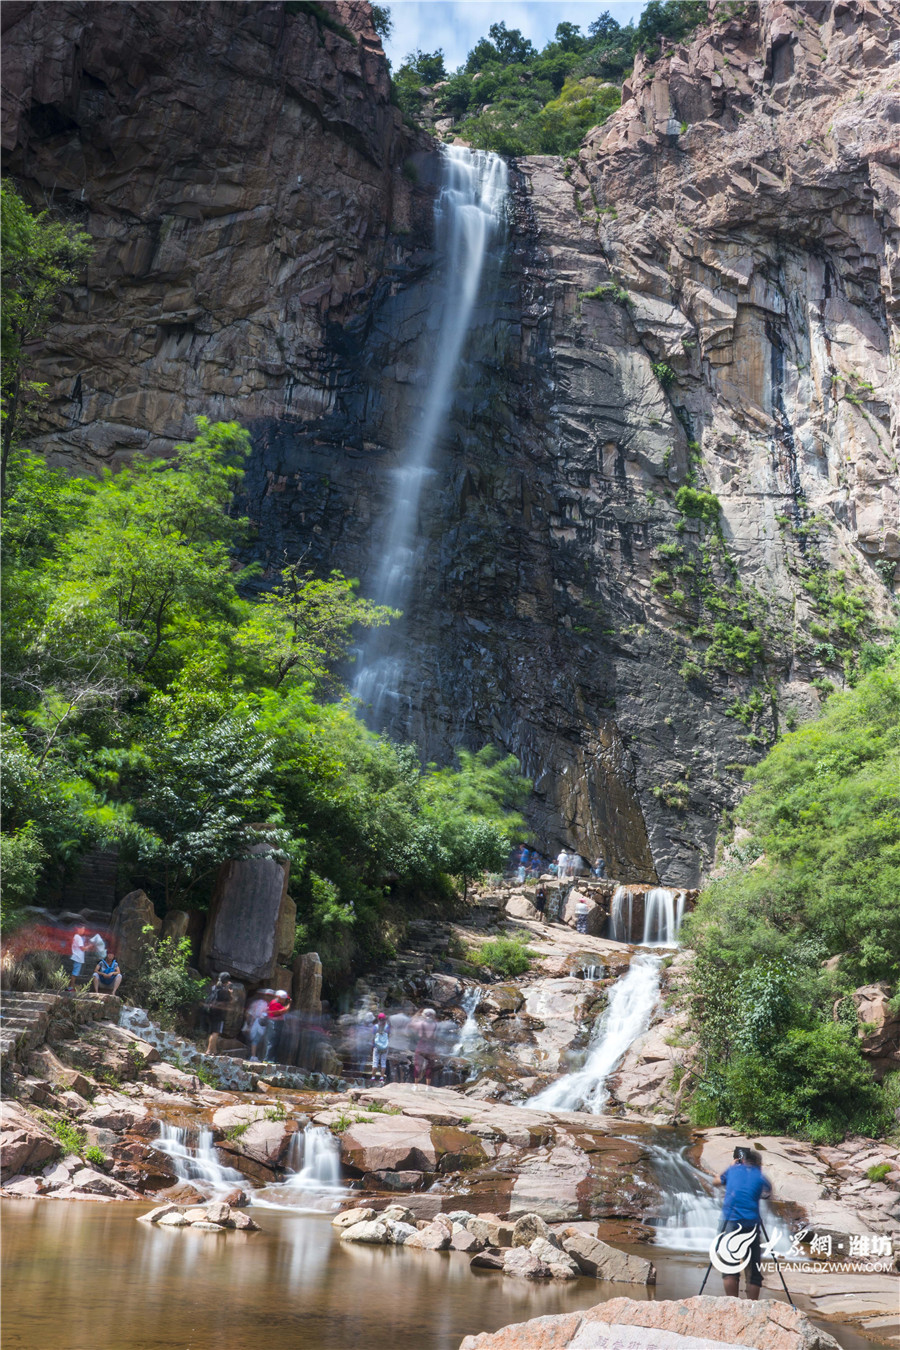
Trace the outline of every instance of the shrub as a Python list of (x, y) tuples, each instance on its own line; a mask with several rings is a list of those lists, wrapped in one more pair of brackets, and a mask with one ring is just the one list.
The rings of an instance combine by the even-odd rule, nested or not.
[(712, 493), (696, 489), (689, 486), (682, 486), (677, 492), (675, 502), (677, 510), (684, 516), (700, 519), (710, 525), (717, 525), (719, 521), (721, 506), (718, 498)]
[(666, 362), (662, 362), (652, 364), (652, 369), (654, 374), (664, 389), (668, 387), (675, 379), (675, 372)]
[(470, 952), (470, 960), (475, 965), (488, 968), (501, 976), (509, 978), (525, 973), (529, 968), (536, 954), (527, 946), (524, 938), (518, 936), (512, 937), (502, 936), (490, 940), (477, 949)]
[(883, 1181), (892, 1169), (891, 1163), (875, 1164), (867, 1170), (866, 1175), (869, 1180), (877, 1183)]
[[(162, 1027), (171, 1028), (190, 1008), (202, 999), (203, 983), (195, 978), (188, 969), (190, 957), (190, 941), (186, 938), (177, 939), (173, 937), (164, 939), (147, 952), (144, 970), (135, 982), (149, 1012)], [(144, 928), (145, 934), (152, 934), (152, 929), (149, 925)]]
[(83, 1156), (86, 1137), (85, 1132), (68, 1120), (43, 1116), (44, 1122), (62, 1146), (63, 1156), (74, 1155)]
[(83, 1155), (85, 1160), (93, 1163), (98, 1166), (105, 1166), (108, 1160), (106, 1155), (100, 1147), (93, 1145), (85, 1149)]

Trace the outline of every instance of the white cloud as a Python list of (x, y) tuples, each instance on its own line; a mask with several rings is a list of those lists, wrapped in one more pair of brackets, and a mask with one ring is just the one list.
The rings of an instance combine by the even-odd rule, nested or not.
[(561, 20), (577, 23), (586, 31), (587, 25), (607, 10), (623, 26), (638, 17), (647, 0), (387, 0), (393, 22), (393, 34), (385, 48), (395, 70), (409, 53), (417, 48), (430, 52), (443, 48), (448, 71), (460, 65), (480, 37), (486, 36), (491, 23), (505, 22), (508, 28), (518, 28), (539, 48), (553, 38), (556, 26)]

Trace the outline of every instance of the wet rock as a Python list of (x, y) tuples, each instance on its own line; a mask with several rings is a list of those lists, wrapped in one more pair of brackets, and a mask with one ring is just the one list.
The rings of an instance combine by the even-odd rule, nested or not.
[(838, 1350), (838, 1341), (812, 1324), (803, 1313), (780, 1302), (764, 1300), (757, 1302), (702, 1296), (682, 1300), (653, 1302), (616, 1298), (579, 1312), (546, 1316), (491, 1332), (464, 1337), (458, 1350), (551, 1350), (574, 1350), (578, 1347), (607, 1347), (618, 1350), (637, 1344), (656, 1350), (721, 1350), (722, 1346), (746, 1350)]
[(431, 1223), (427, 1224), (407, 1240), (406, 1246), (425, 1250), (436, 1251), (445, 1250), (450, 1247), (452, 1240), (452, 1229), (436, 1220)]
[(5, 1197), (24, 1198), (28, 1199), (37, 1197), (50, 1189), (42, 1178), (19, 1176), (11, 1178), (2, 1184), (2, 1195)]
[(2, 1166), (1, 1177), (11, 1177), (23, 1172), (33, 1170), (60, 1154), (61, 1146), (49, 1129), (34, 1119), (29, 1113), (12, 1101), (0, 1101), (0, 1162)]
[(603, 1280), (651, 1285), (656, 1283), (656, 1270), (650, 1262), (619, 1250), (574, 1228), (564, 1229), (558, 1236), (564, 1249), (584, 1274)]
[(342, 1229), (347, 1228), (359, 1223), (370, 1222), (376, 1218), (376, 1212), (373, 1208), (361, 1207), (347, 1210), (335, 1216), (331, 1223), (335, 1228)]
[(170, 1210), (155, 1221), (161, 1227), (182, 1227), (189, 1226), (184, 1213), (180, 1210)]
[(559, 1247), (555, 1242), (549, 1239), (538, 1237), (531, 1244), (528, 1251), (549, 1268), (552, 1278), (558, 1280), (570, 1280), (579, 1278), (580, 1271), (576, 1262), (563, 1251)]
[(478, 1011), (500, 1016), (514, 1014), (523, 1007), (525, 1000), (521, 991), (517, 986), (508, 984), (487, 987), (479, 1004)]
[(360, 1243), (368, 1245), (378, 1245), (385, 1244), (388, 1240), (388, 1225), (378, 1220), (359, 1222), (339, 1229), (341, 1241)]
[(413, 1120), (402, 1116), (388, 1116), (371, 1123), (354, 1124), (344, 1131), (341, 1137), (341, 1159), (346, 1166), (357, 1173), (375, 1172), (384, 1170), (407, 1171), (434, 1171), (438, 1159), (427, 1122)]
[(412, 1192), (420, 1189), (428, 1183), (433, 1174), (414, 1170), (401, 1170), (395, 1171), (387, 1169), (364, 1174), (362, 1179), (364, 1188), (368, 1190), (384, 1190), (398, 1192)]
[(202, 1220), (189, 1225), (193, 1231), (222, 1232), (226, 1231), (225, 1226), (206, 1220)]
[(250, 1204), (250, 1197), (247, 1192), (238, 1187), (230, 1192), (224, 1198), (224, 1202), (232, 1208), (237, 1208), (244, 1207)]
[(516, 1247), (529, 1247), (536, 1238), (549, 1238), (551, 1230), (545, 1221), (536, 1212), (521, 1216), (516, 1222), (513, 1228), (511, 1246)]
[(485, 1250), (474, 1256), (470, 1262), (470, 1267), (474, 1269), (503, 1270), (505, 1255), (502, 1250)]
[(526, 1247), (513, 1248), (504, 1255), (502, 1268), (504, 1275), (530, 1280), (541, 1280), (551, 1278), (551, 1269)]
[(260, 1227), (249, 1215), (242, 1212), (237, 1212), (232, 1219), (234, 1230), (247, 1232), (254, 1231), (260, 1231)]
[(232, 1219), (230, 1207), (226, 1202), (214, 1202), (207, 1207), (206, 1212), (206, 1216), (210, 1222), (216, 1223), (226, 1227)]
[(483, 1165), (487, 1159), (485, 1148), (482, 1140), (460, 1128), (449, 1126), (434, 1126), (431, 1131), (431, 1140), (435, 1153), (438, 1157), (438, 1171), (443, 1173), (469, 1170)]
[(150, 1224), (156, 1224), (164, 1217), (173, 1214), (181, 1212), (176, 1204), (166, 1204), (155, 1208), (143, 1215), (138, 1216), (138, 1221)]

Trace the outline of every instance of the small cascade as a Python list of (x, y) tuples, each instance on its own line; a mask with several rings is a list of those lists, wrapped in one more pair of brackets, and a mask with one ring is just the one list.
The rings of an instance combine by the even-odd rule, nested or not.
[(252, 1195), (252, 1204), (257, 1207), (301, 1211), (330, 1211), (338, 1209), (344, 1190), (341, 1178), (340, 1149), (338, 1141), (327, 1127), (308, 1124), (304, 1130), (296, 1132), (292, 1138), (287, 1159), (289, 1174), (283, 1183), (262, 1188)]
[(626, 887), (620, 884), (614, 891), (611, 903), (610, 916), (610, 938), (615, 941), (627, 943), (632, 942), (633, 914), (633, 893)]
[(209, 1197), (228, 1192), (244, 1183), (244, 1177), (236, 1170), (223, 1165), (214, 1146), (212, 1130), (204, 1128), (194, 1130), (162, 1123), (154, 1146), (172, 1160), (175, 1175), (180, 1182), (187, 1182)]
[(606, 1010), (595, 1027), (585, 1064), (582, 1069), (558, 1079), (530, 1100), (529, 1105), (552, 1110), (602, 1112), (608, 1097), (606, 1081), (634, 1040), (646, 1031), (659, 996), (659, 973), (662, 956), (639, 954), (633, 958), (626, 975), (613, 986)]
[(644, 926), (642, 945), (672, 947), (678, 945), (679, 934), (684, 912), (685, 892), (661, 887), (652, 888), (644, 897)]
[(475, 1016), (476, 1010), (481, 1000), (482, 991), (480, 986), (475, 985), (465, 989), (461, 999), (461, 1005), (466, 1015), (466, 1019), (460, 1031), (459, 1037), (452, 1051), (454, 1056), (467, 1056), (482, 1040), (481, 1030)]
[(670, 1250), (705, 1252), (718, 1228), (721, 1207), (711, 1193), (711, 1179), (690, 1164), (683, 1149), (679, 1152), (657, 1145), (646, 1146), (645, 1141), (637, 1141), (649, 1148), (654, 1173), (664, 1197), (663, 1207), (658, 1217), (649, 1221), (656, 1226), (655, 1245)]
[(604, 967), (601, 965), (586, 965), (581, 967), (578, 973), (581, 978), (587, 981), (594, 981), (604, 978)]

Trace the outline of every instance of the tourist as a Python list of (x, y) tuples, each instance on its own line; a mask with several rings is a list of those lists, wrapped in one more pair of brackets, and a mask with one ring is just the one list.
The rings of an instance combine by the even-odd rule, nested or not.
[(373, 1043), (372, 1066), (373, 1080), (375, 1075), (380, 1073), (381, 1085), (385, 1084), (387, 1071), (387, 1058), (390, 1039), (390, 1025), (384, 1012), (378, 1014), (375, 1025)]
[[(771, 1185), (761, 1170), (761, 1157), (756, 1151), (745, 1147), (736, 1147), (733, 1154), (734, 1162), (720, 1177), (720, 1182), (725, 1188), (720, 1232), (756, 1232), (750, 1250), (750, 1261), (746, 1268), (745, 1282), (747, 1299), (758, 1300), (763, 1282), (759, 1234), (761, 1229), (760, 1199), (771, 1195)], [(725, 1296), (739, 1298), (739, 1272), (733, 1275), (723, 1275)]]
[(265, 1057), (267, 1061), (271, 1061), (280, 1039), (281, 1023), (285, 1015), (290, 1009), (290, 998), (286, 990), (278, 990), (268, 1005), (267, 1012), (266, 1048)]
[(600, 879), (604, 879), (606, 874), (606, 865), (602, 855), (595, 860), (593, 871), (595, 878)]
[(219, 1036), (223, 1034), (228, 1007), (232, 1001), (232, 992), (229, 972), (221, 972), (206, 997), (205, 1004), (208, 1038), (206, 1054), (215, 1054), (217, 1050), (217, 1041)]
[(85, 959), (85, 944), (83, 930), (77, 928), (72, 935), (70, 954), (70, 980), (67, 992), (74, 994), (76, 990), (76, 980), (81, 974)]
[(557, 861), (557, 877), (560, 879), (567, 879), (569, 870), (569, 854), (565, 851), (561, 851), (558, 856)]
[(434, 1053), (436, 1012), (430, 1008), (425, 1008), (410, 1026), (416, 1037), (414, 1063), (414, 1080), (417, 1085), (423, 1077), (426, 1085), (431, 1086), (434, 1067)]
[(586, 899), (582, 896), (578, 895), (575, 906), (575, 924), (577, 932), (586, 935), (588, 931), (587, 924), (590, 907)]
[(267, 1014), (269, 999), (274, 996), (274, 990), (258, 990), (252, 997), (246, 1009), (242, 1034), (249, 1048), (249, 1062), (259, 1062), (259, 1052), (264, 1046), (267, 1021)]
[(93, 992), (114, 996), (122, 980), (122, 974), (112, 951), (108, 951), (106, 956), (96, 965), (92, 979)]
[(539, 886), (536, 891), (534, 904), (541, 922), (546, 926), (547, 920), (546, 910), (547, 900), (547, 896), (545, 887)]

